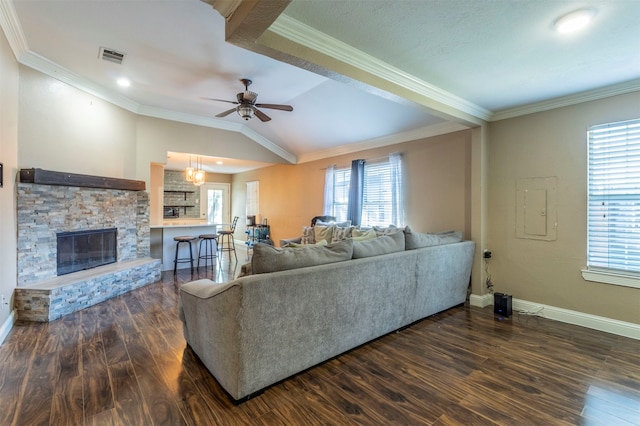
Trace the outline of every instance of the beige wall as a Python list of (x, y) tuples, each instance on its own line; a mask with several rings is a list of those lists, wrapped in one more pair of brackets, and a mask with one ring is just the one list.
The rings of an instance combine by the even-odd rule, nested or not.
[[(19, 167), (24, 168), (40, 168), (58, 171), (132, 179), (136, 179), (136, 115), (57, 80), (24, 66), (20, 66), (19, 157)], [(147, 173), (149, 168), (149, 161), (146, 162)]]
[[(0, 190), (0, 294), (6, 297), (7, 303), (11, 299), (14, 289), (17, 285), (16, 256), (17, 251), (16, 234), (17, 236), (15, 193), (15, 179), (18, 167), (18, 99), (19, 71), (18, 64), (2, 31), (0, 31), (0, 163), (3, 163), (3, 186)], [(0, 310), (0, 333), (2, 333), (3, 326), (9, 319), (11, 305), (1, 305)], [(0, 343), (4, 337), (0, 334)]]
[(136, 143), (137, 169), (137, 179), (144, 180), (148, 183), (150, 178), (149, 166), (150, 162), (165, 164), (167, 160), (167, 152), (172, 151), (177, 152), (198, 154), (208, 156), (239, 159), (270, 163), (284, 163), (283, 159), (240, 133), (144, 116), (138, 116), (136, 121), (137, 129)]
[[(489, 242), (493, 255), (489, 268), (497, 291), (512, 294), (515, 298), (633, 323), (640, 324), (640, 289), (589, 282), (582, 279), (580, 270), (586, 267), (586, 213), (587, 151), (586, 130), (591, 125), (640, 117), (640, 93), (638, 92), (491, 123), (489, 130)], [(520, 178), (557, 176), (557, 240), (551, 242), (515, 238), (516, 180)]]
[(359, 158), (368, 159), (379, 158), (393, 152), (403, 152), (405, 162), (406, 188), (406, 223), (418, 232), (434, 232), (449, 229), (462, 230), (469, 237), (469, 206), (471, 131), (464, 131), (340, 156), (292, 166), (278, 165), (234, 175), (232, 183), (232, 214), (241, 217), (235, 239), (242, 239), (244, 231), (246, 181), (260, 180), (259, 204), (261, 216), (270, 222), (272, 238), (277, 244), (279, 239), (299, 236), (302, 226), (308, 226), (312, 217), (323, 213), (324, 178), (327, 166), (334, 164), (338, 166), (350, 166), (351, 160)]

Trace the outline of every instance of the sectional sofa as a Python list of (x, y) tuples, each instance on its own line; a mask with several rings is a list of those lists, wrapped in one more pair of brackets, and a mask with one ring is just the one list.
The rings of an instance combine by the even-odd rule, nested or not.
[(361, 242), (348, 239), (327, 245), (284, 249), (258, 244), (253, 248), (253, 274), (222, 284), (200, 279), (180, 287), (180, 314), (187, 343), (221, 385), (236, 402), (249, 398), (269, 386), (360, 345), (434, 314), (465, 302), (468, 288), (475, 245), (469, 241), (451, 242), (431, 235), (400, 232)]

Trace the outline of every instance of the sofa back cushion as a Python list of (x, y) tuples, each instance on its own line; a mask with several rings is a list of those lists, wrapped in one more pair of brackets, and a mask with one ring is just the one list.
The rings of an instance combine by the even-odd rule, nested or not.
[(393, 234), (386, 235), (363, 241), (354, 241), (353, 246), (353, 257), (354, 259), (374, 256), (403, 251), (405, 250), (405, 237), (403, 232), (397, 232)]
[(252, 271), (254, 275), (264, 273), (274, 272), (332, 263), (348, 260), (352, 259), (353, 251), (353, 241), (349, 239), (323, 246), (309, 246), (298, 248), (276, 248), (266, 244), (259, 243), (253, 246), (252, 267)]
[(438, 245), (454, 243), (462, 241), (462, 232), (449, 231), (435, 234), (423, 233), (417, 233), (412, 231), (409, 226), (406, 226), (404, 230), (405, 238), (405, 246), (406, 250), (409, 250)]

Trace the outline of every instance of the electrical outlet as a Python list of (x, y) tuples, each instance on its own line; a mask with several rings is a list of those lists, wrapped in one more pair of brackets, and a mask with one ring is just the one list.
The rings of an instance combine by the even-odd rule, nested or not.
[(1, 303), (0, 310), (4, 310), (5, 305), (8, 305), (8, 301), (6, 299), (5, 295), (1, 295)]

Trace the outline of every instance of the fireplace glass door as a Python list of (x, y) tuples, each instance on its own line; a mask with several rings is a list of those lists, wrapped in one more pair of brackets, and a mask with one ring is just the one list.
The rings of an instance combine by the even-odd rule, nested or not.
[(103, 265), (116, 262), (117, 258), (117, 232), (116, 228), (108, 228), (110, 229), (92, 230), (87, 230), (72, 232), (57, 233), (57, 272), (58, 276), (67, 274), (78, 271), (94, 268)]

